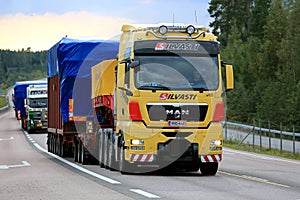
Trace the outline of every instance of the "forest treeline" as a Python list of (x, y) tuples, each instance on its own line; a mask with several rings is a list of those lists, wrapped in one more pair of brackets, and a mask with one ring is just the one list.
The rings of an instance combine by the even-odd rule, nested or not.
[[(297, 131), (300, 132), (300, 13), (300, 1), (294, 0), (210, 0), (208, 12), (214, 20), (210, 24), (210, 30), (218, 36), (221, 46), (222, 60), (233, 64), (235, 73), (235, 89), (231, 91), (227, 94), (227, 116), (229, 121), (251, 124), (253, 123), (253, 119), (260, 120), (264, 123), (270, 121), (273, 126), (278, 126), (281, 122), (286, 130), (291, 130), (294, 124)], [(46, 77), (47, 71), (47, 51), (33, 52), (29, 48), (17, 51), (5, 50), (0, 50), (0, 88), (6, 88), (13, 85), (15, 81), (30, 80)]]
[(280, 122), (286, 130), (292, 130), (293, 124), (298, 132), (300, 128), (300, 0), (211, 0), (208, 11), (214, 20), (210, 25), (212, 32), (218, 36), (221, 46), (222, 59), (234, 65), (235, 79), (235, 89), (231, 91), (227, 94), (227, 112), (228, 120), (238, 122), (252, 124), (255, 118), (257, 126), (259, 119), (266, 128), (269, 121), (273, 127), (279, 127)]
[(0, 89), (6, 89), (9, 87), (13, 86), (16, 81), (22, 81), (33, 80), (47, 77), (47, 51), (40, 51), (34, 52), (30, 48), (24, 49), (15, 51), (11, 50), (0, 50)]

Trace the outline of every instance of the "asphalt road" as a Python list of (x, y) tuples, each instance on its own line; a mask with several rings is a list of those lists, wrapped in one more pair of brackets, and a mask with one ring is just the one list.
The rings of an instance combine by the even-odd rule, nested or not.
[(21, 131), (12, 111), (0, 117), (0, 199), (123, 199), (148, 199), (152, 198), (161, 199), (240, 199), (267, 199), (300, 200), (300, 161), (279, 158), (228, 149), (224, 150), (223, 160), (216, 176), (202, 176), (199, 172), (193, 173), (176, 173), (129, 175), (123, 175), (116, 171), (105, 170), (96, 165), (84, 165), (72, 163), (72, 159), (62, 159), (46, 151), (46, 134), (28, 134)]

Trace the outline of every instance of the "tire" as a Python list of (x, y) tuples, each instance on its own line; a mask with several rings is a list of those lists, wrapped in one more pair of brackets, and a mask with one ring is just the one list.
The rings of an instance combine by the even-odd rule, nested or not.
[(82, 146), (81, 144), (81, 161), (83, 165), (87, 165), (88, 163), (88, 159), (86, 155), (86, 152), (84, 151), (86, 151), (84, 146), (82, 142), (81, 141)]
[(51, 152), (51, 138), (49, 137), (49, 133), (48, 135), (47, 142), (48, 152)]
[(81, 154), (81, 150), (82, 152), (81, 147), (81, 142), (82, 141), (78, 140), (77, 145), (77, 157), (78, 163), (82, 163)]
[(109, 147), (108, 140), (108, 135), (104, 134), (102, 135), (104, 135), (103, 138), (104, 138), (103, 143), (103, 151), (104, 149), (103, 154), (103, 164), (106, 169), (107, 169), (109, 168), (108, 163), (108, 147), (109, 149), (108, 145)]
[(200, 163), (200, 170), (202, 175), (205, 176), (213, 176), (217, 173), (218, 169), (218, 163), (214, 162), (210, 162), (212, 163)]
[(99, 159), (98, 157), (99, 162), (99, 166), (102, 168), (104, 168), (104, 163), (103, 156), (104, 158), (103, 153), (103, 145), (104, 147), (103, 143), (104, 145), (103, 140), (103, 134), (99, 129), (99, 142), (98, 140), (99, 144), (99, 150), (98, 148), (99, 152)]
[(54, 154), (58, 155), (57, 154), (58, 150), (57, 140), (58, 139), (54, 138)]
[(32, 132), (28, 125), (27, 121), (25, 122), (27, 123), (26, 130), (28, 134), (31, 134)]
[(65, 145), (62, 139), (58, 140), (60, 141), (59, 146), (60, 144), (60, 155), (63, 159), (64, 158), (66, 153), (65, 150)]
[(115, 159), (114, 143), (113, 145), (112, 140), (111, 138), (108, 142), (109, 145), (108, 150), (108, 165), (110, 170), (115, 171), (117, 168), (117, 163)]
[(26, 120), (27, 119), (21, 118), (21, 126), (23, 130), (26, 130), (26, 126), (27, 128), (26, 124)]
[(129, 169), (129, 163), (127, 163), (127, 161), (125, 159), (124, 143), (124, 142), (123, 138), (121, 141), (121, 145), (119, 149), (120, 160), (119, 161), (119, 171), (123, 174), (128, 174), (130, 172)]
[(73, 150), (74, 154), (73, 152), (74, 162), (78, 162), (78, 144), (77, 146), (78, 141), (76, 140), (75, 139), (74, 145), (73, 149), (74, 147), (74, 152)]

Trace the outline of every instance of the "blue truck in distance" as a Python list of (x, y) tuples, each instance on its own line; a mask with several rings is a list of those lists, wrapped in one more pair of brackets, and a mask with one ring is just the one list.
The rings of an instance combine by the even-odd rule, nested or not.
[(21, 127), (25, 130), (27, 130), (27, 114), (25, 106), (26, 106), (25, 103), (27, 96), (27, 87), (31, 85), (47, 85), (47, 81), (35, 80), (31, 81), (20, 81), (15, 83), (13, 89), (14, 87), (14, 91), (13, 96), (14, 96), (13, 100), (15, 112), (15, 115), (18, 120), (21, 120)]

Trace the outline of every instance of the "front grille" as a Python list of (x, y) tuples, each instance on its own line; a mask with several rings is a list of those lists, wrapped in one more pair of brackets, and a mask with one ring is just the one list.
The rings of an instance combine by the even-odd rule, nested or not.
[(41, 113), (39, 112), (34, 112), (32, 115), (32, 119), (41, 119)]
[(198, 121), (204, 121), (207, 113), (208, 108), (208, 104), (187, 105), (186, 104), (180, 105), (175, 105), (170, 104), (166, 105), (162, 104), (163, 105), (153, 104), (147, 104), (147, 109), (149, 117), (151, 121), (159, 121), (164, 120), (162, 121), (175, 120)]

